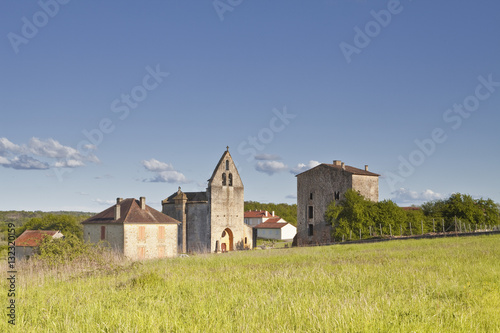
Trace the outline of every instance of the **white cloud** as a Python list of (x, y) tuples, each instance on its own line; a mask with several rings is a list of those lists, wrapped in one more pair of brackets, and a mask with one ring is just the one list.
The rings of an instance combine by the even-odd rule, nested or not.
[(413, 191), (403, 188), (401, 188), (391, 193), (393, 196), (393, 201), (400, 203), (421, 203), (425, 202), (439, 199), (443, 199), (445, 196), (441, 194), (428, 189), (422, 192)]
[(97, 198), (98, 199), (94, 199), (93, 201), (101, 205), (105, 205), (107, 206), (116, 204), (116, 201), (114, 200), (104, 200)]
[(296, 175), (303, 172), (315, 167), (320, 164), (320, 162), (312, 160), (311, 160), (306, 164), (300, 163), (295, 167), (290, 170), (291, 173)]
[(8, 162), (10, 163), (2, 163), (3, 166), (8, 168), (12, 168), (18, 170), (41, 170), (48, 169), (49, 165), (48, 164), (35, 159), (26, 155), (19, 155), (21, 156), (16, 156), (16, 157), (9, 161)]
[(0, 156), (0, 165), (7, 165), (11, 163), (7, 158)]
[(272, 154), (260, 154), (253, 157), (257, 160), (279, 160), (282, 158), (278, 155)]
[(255, 168), (257, 171), (265, 173), (269, 175), (273, 175), (275, 173), (287, 170), (288, 168), (284, 163), (276, 161), (260, 161), (256, 163)]
[[(49, 163), (37, 160), (33, 156), (41, 157), (47, 160), (57, 159), (53, 166), (54, 168), (68, 167), (72, 168), (84, 166), (86, 161), (98, 163), (99, 159), (93, 154), (82, 155), (77, 149), (63, 145), (57, 141), (51, 138), (44, 140), (33, 137), (27, 144), (19, 145), (13, 143), (6, 138), (0, 138), (0, 156), (5, 157), (0, 164), (17, 169), (45, 169), (50, 168)], [(92, 145), (85, 145), (87, 151), (97, 149)]]
[(142, 161), (143, 166), (149, 171), (156, 173), (156, 175), (152, 178), (142, 180), (145, 182), (160, 182), (177, 183), (175, 184), (182, 183), (188, 183), (187, 178), (181, 173), (175, 170), (172, 164), (164, 163), (153, 158), (151, 159)]
[(284, 198), (291, 199), (297, 199), (297, 195), (293, 194), (290, 194), (288, 195)]

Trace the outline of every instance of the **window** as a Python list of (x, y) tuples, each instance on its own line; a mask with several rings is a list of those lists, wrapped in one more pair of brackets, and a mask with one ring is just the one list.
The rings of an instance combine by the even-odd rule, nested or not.
[(165, 246), (158, 246), (158, 256), (159, 258), (163, 258), (165, 255)]
[(106, 228), (105, 226), (101, 226), (101, 231), (100, 238), (101, 240), (105, 240)]
[(310, 193), (310, 200), (313, 200), (313, 193)]
[(140, 259), (144, 259), (145, 257), (145, 247), (138, 247), (137, 250), (138, 254), (138, 258)]
[(233, 180), (231, 172), (229, 175), (229, 186), (233, 186)]
[(226, 170), (229, 170), (229, 162), (230, 161), (226, 160)]
[(138, 229), (138, 240), (141, 241), (145, 241), (145, 226), (139, 226)]
[(165, 226), (159, 226), (158, 229), (158, 240), (165, 240)]
[(334, 199), (336, 200), (340, 200), (340, 193), (339, 191), (335, 191), (334, 194)]
[(308, 206), (308, 218), (311, 219), (313, 218), (313, 206)]
[(313, 224), (309, 224), (308, 227), (308, 236), (313, 236), (313, 226), (314, 228)]
[(226, 175), (224, 172), (222, 175), (222, 186), (226, 186)]
[(245, 237), (244, 242), (245, 246), (247, 243), (247, 237)]

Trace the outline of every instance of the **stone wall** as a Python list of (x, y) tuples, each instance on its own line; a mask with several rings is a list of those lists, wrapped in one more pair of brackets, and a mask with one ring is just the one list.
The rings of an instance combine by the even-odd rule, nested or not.
[(211, 228), (209, 218), (209, 207), (208, 202), (188, 202), (186, 206), (187, 216), (187, 246), (188, 252), (194, 252), (201, 253), (210, 252), (210, 240)]
[(352, 188), (357, 191), (363, 196), (367, 199), (374, 202), (378, 202), (379, 194), (378, 177), (361, 175), (352, 175)]
[(123, 253), (124, 247), (124, 241), (123, 224), (84, 224), (84, 241), (92, 243), (99, 243), (101, 240), (101, 227), (105, 225), (105, 238), (104, 243), (110, 246), (114, 250), (118, 252)]
[[(125, 256), (134, 260), (141, 259), (148, 259), (164, 257), (173, 257), (177, 255), (177, 243), (178, 228), (177, 224), (161, 224), (151, 223), (147, 224), (135, 223), (127, 223), (123, 225), (124, 231), (124, 254)], [(159, 226), (165, 226), (165, 235), (164, 239), (159, 239)], [(139, 239), (139, 228), (144, 226), (145, 236), (143, 240)]]

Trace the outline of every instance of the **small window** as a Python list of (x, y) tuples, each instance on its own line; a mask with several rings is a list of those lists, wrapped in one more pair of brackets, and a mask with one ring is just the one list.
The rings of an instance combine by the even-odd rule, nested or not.
[(139, 226), (138, 229), (138, 240), (141, 241), (145, 241), (145, 226)]
[(161, 240), (165, 240), (165, 226), (159, 226), (158, 233), (158, 239)]
[(247, 237), (245, 237), (244, 242), (245, 245), (247, 245)]
[(308, 236), (313, 236), (313, 226), (314, 228), (313, 224), (309, 224), (308, 227)]
[(145, 257), (145, 247), (139, 247), (137, 248), (138, 254), (138, 258), (140, 259), (144, 259)]
[(340, 200), (340, 193), (339, 191), (335, 191), (334, 194), (334, 199), (336, 200)]
[(313, 193), (310, 193), (310, 200), (313, 200)]
[(228, 177), (229, 179), (229, 186), (233, 186), (233, 180), (231, 172)]
[(105, 240), (106, 228), (105, 226), (101, 226), (101, 231), (100, 238), (101, 240)]
[(308, 206), (308, 218), (311, 219), (313, 218), (313, 206)]
[(226, 170), (229, 170), (229, 162), (230, 161), (226, 160)]
[(224, 172), (222, 175), (222, 186), (226, 186), (226, 175)]

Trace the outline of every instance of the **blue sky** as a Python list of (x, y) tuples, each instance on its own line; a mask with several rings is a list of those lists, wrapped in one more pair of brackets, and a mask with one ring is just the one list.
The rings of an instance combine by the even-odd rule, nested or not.
[(296, 187), (295, 174), (319, 163), (330, 163), (336, 159), (380, 174), (380, 200), (391, 199), (401, 205), (417, 204), (459, 192), (500, 201), (500, 181), (498, 176), (500, 136), (500, 44), (496, 37), (500, 28), (500, 3), (496, 1), (434, 1), (426, 0), (354, 1), (256, 0), (110, 1), (106, 2), (66, 0), (16, 1), (2, 1), (0, 13), (0, 90), (0, 210), (79, 210), (99, 212), (112, 204), (116, 197), (146, 197), (148, 204), (160, 210), (160, 201), (181, 187), (186, 191), (202, 191), (222, 153), (229, 146), (245, 186), (245, 200), (295, 203)]

